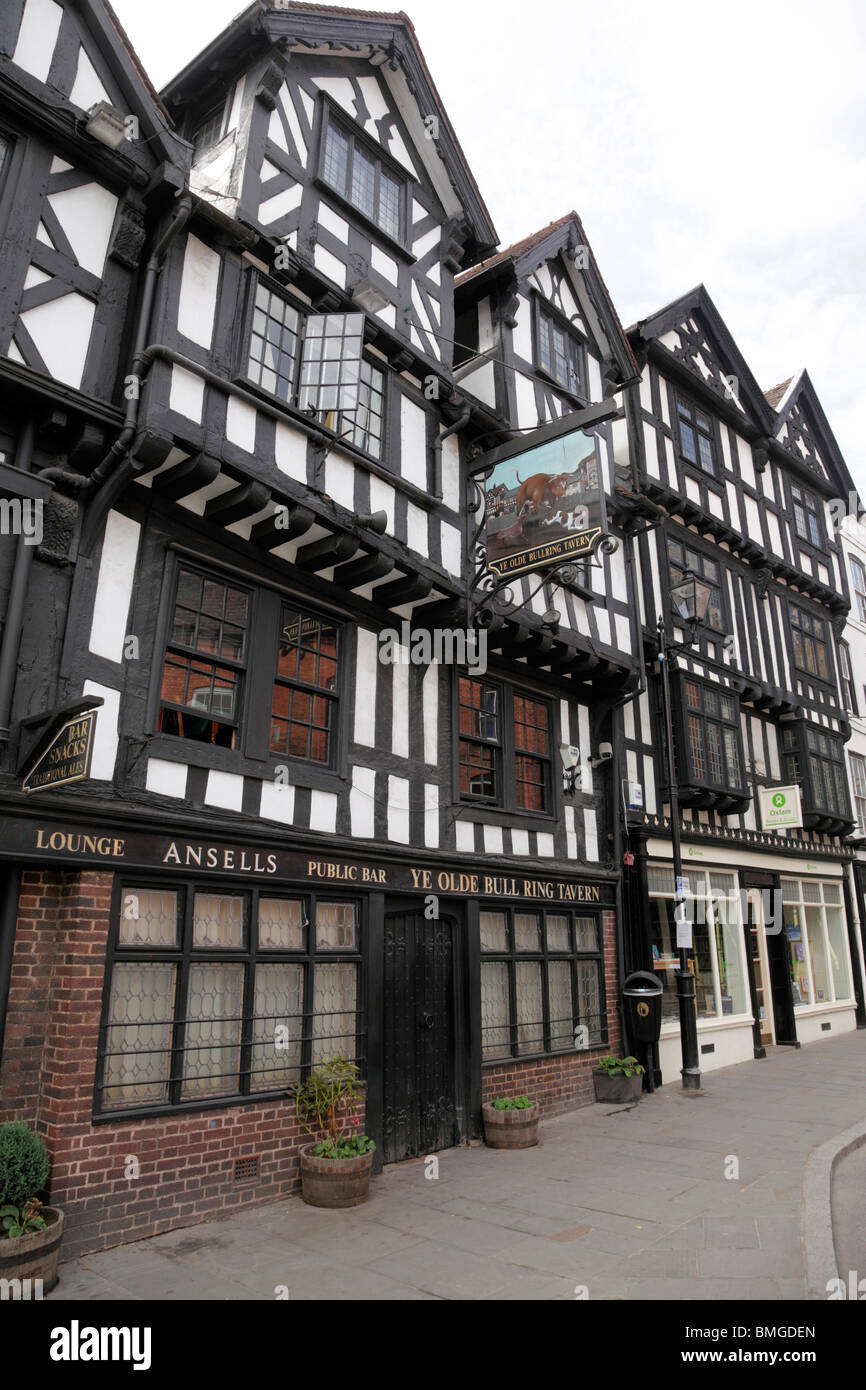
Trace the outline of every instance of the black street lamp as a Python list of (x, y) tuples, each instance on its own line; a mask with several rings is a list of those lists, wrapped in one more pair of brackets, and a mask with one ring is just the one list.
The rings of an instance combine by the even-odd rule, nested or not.
[[(659, 647), (658, 659), (661, 667), (666, 739), (673, 864), (675, 880), (675, 906), (674, 917), (678, 940), (679, 967), (677, 979), (677, 990), (680, 1024), (683, 1090), (690, 1093), (700, 1092), (701, 1086), (695, 1003), (695, 977), (690, 967), (692, 948), (692, 932), (687, 913), (685, 885), (682, 866), (678, 785), (676, 780), (669, 667), (671, 657), (695, 642), (697, 627), (705, 618), (712, 592), (709, 586), (687, 572), (684, 580), (670, 589), (672, 605), (683, 622), (689, 625), (691, 643), (675, 644), (668, 640), (665, 618), (660, 614), (658, 621)], [(680, 931), (688, 924), (689, 946), (680, 945)]]

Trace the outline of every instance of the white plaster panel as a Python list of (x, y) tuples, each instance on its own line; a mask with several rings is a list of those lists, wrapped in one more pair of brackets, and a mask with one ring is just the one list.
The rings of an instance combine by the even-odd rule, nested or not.
[(179, 799), (185, 799), (187, 786), (188, 768), (187, 764), (151, 757), (147, 762), (146, 789), (154, 793)]
[(371, 249), (371, 267), (396, 287), (399, 282), (399, 268), (397, 262), (378, 247), (374, 245)]
[(206, 804), (228, 810), (241, 811), (242, 805), (244, 779), (242, 775), (219, 770), (211, 769), (208, 774), (205, 798)]
[(27, 0), (19, 31), (12, 62), (44, 83), (49, 73), (63, 12), (63, 8), (52, 0)]
[(70, 103), (86, 111), (99, 102), (106, 102), (110, 103), (111, 99), (84, 48), (80, 46), (76, 74), (70, 94)]
[(90, 183), (86, 185), (50, 194), (48, 200), (60, 223), (80, 266), (101, 279), (119, 199), (99, 183)]
[(536, 833), (536, 852), (539, 857), (545, 857), (550, 858), (554, 856), (555, 850), (555, 844), (553, 835), (548, 833)]
[(272, 224), (296, 209), (300, 205), (303, 195), (303, 185), (299, 183), (293, 183), (288, 187), (273, 195), (260, 204), (258, 212), (258, 219), (264, 227)]
[(128, 631), (129, 612), (135, 577), (141, 527), (139, 523), (115, 511), (110, 511), (106, 520), (89, 643), (89, 651), (115, 662), (122, 662), (124, 654), (124, 641)]
[(387, 514), (387, 534), (393, 536), (395, 528), (394, 508), (395, 504), (395, 494), (392, 486), (376, 476), (370, 475), (371, 512), (383, 510)]
[(90, 340), (96, 305), (77, 293), (70, 293), (52, 301), (33, 307), (20, 315), (21, 321), (30, 334), (52, 377), (77, 388), (81, 386)]
[(409, 549), (427, 558), (429, 552), (428, 543), (428, 518), (426, 512), (412, 502), (407, 502), (407, 544)]
[(396, 643), (393, 650), (394, 662), (392, 668), (392, 736), (391, 741), (393, 754), (398, 757), (409, 758), (409, 649)]
[(741, 477), (746, 484), (756, 490), (756, 479), (751, 448), (748, 442), (740, 436), (736, 435), (737, 448), (739, 460)]
[(490, 854), (503, 854), (503, 835), (502, 828), (498, 826), (485, 824), (483, 827), (483, 834), (484, 852)]
[(292, 824), (294, 819), (295, 789), (293, 785), (268, 780), (261, 783), (260, 817), (288, 825)]
[(455, 825), (455, 839), (457, 852), (474, 853), (475, 849), (475, 837), (474, 824), (468, 821), (458, 820)]
[(354, 713), (354, 739), (356, 743), (375, 748), (375, 726), (378, 665), (378, 649), (376, 633), (360, 627), (357, 633), (357, 656), (354, 687), (355, 708)]
[(439, 792), (438, 785), (427, 783), (425, 787), (425, 847), (430, 848), (438, 848), (440, 843), (440, 829), (438, 804)]
[(459, 530), (447, 522), (443, 522), (441, 526), (441, 541), (442, 563), (447, 572), (455, 576), (460, 576), (462, 568), (462, 536)]
[(428, 474), (427, 417), (426, 412), (417, 405), (407, 395), (401, 397), (401, 475), (426, 493), (428, 485)]
[(512, 343), (515, 353), (525, 361), (532, 362), (533, 358), (532, 331), (532, 311), (530, 302), (524, 296), (519, 296), (516, 323), (512, 335)]
[(92, 681), (85, 681), (82, 694), (102, 696), (104, 703), (97, 711), (96, 724), (93, 737), (93, 747), (90, 772), (90, 780), (111, 781), (114, 775), (119, 743), (118, 727), (119, 723), (120, 692)]
[(278, 469), (299, 482), (306, 483), (307, 477), (307, 436), (300, 431), (278, 422), (276, 426), (275, 441), (275, 461)]
[(373, 838), (375, 829), (374, 813), (376, 772), (371, 768), (356, 766), (352, 770), (352, 786), (350, 797), (351, 832), (354, 837), (365, 838)]
[(388, 806), (387, 810), (388, 838), (398, 843), (408, 844), (410, 837), (409, 814), (409, 783), (407, 779), (388, 776)]
[(349, 234), (349, 224), (332, 209), (325, 201), (321, 200), (319, 204), (318, 215), (319, 224), (334, 235), (339, 240), (348, 246)]
[(342, 288), (346, 289), (347, 277), (347, 269), (345, 264), (317, 242), (314, 252), (314, 261), (316, 268)]
[(459, 443), (456, 435), (450, 435), (442, 442), (442, 498), (444, 505), (455, 511), (461, 511), (460, 490), (460, 466)]
[(587, 862), (597, 862), (599, 858), (596, 811), (592, 808), (584, 808), (584, 825)]
[(316, 789), (312, 789), (311, 794), (310, 817), (310, 830), (331, 834), (335, 834), (338, 802), (338, 798), (336, 794)]
[(512, 853), (516, 855), (528, 856), (530, 852), (529, 835), (527, 831), (516, 829), (510, 830)]
[(229, 396), (227, 405), (226, 436), (228, 440), (249, 453), (255, 453), (256, 443), (256, 427), (257, 411), (250, 404), (233, 396)]
[(170, 409), (201, 424), (204, 402), (204, 383), (202, 379), (175, 365), (172, 369), (169, 405)]
[(325, 491), (331, 499), (350, 511), (354, 510), (355, 467), (347, 456), (335, 451), (328, 456), (325, 475)]
[(438, 661), (432, 661), (425, 672), (422, 685), (423, 729), (425, 763), (435, 765), (439, 762), (438, 743), (438, 724), (440, 667)]

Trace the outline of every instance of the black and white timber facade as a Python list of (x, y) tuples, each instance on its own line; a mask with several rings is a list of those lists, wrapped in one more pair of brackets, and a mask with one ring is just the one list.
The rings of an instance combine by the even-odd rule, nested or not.
[[(665, 1022), (655, 1072), (670, 1081), (678, 1068), (670, 936), (670, 845), (655, 646), (673, 575), (697, 571), (714, 592), (708, 623), (676, 664), (678, 770), (693, 894), (710, 905), (696, 929), (699, 1029), (708, 1067), (863, 1023), (862, 944), (850, 890), (852, 809), (843, 766), (849, 723), (839, 638), (851, 602), (849, 577), (824, 505), (852, 484), (807, 375), (777, 400), (762, 393), (702, 287), (625, 334), (575, 212), (503, 250), (407, 18), (291, 3), (252, 6), (157, 96), (104, 0), (9, 0), (0, 17), (0, 221), (6, 271), (0, 291), (0, 476), (6, 516), (41, 516), (40, 533), (0, 537), (0, 807), (3, 886), (0, 986), (3, 1107), (42, 1125), (53, 1153), (53, 1194), (68, 1212), (79, 1250), (108, 1244), (136, 1210), (150, 1232), (292, 1189), (300, 1135), (285, 1091), (315, 1064), (337, 1054), (356, 1059), (366, 1080), (366, 1125), (381, 1163), (429, 1153), (479, 1135), (482, 1098), (533, 1091), (548, 1114), (589, 1101), (597, 1056), (624, 1048), (618, 1000), (625, 969), (654, 968), (665, 976)], [(474, 478), (485, 453), (572, 413), (596, 407), (595, 449), (607, 510), (607, 544), (559, 586), (533, 574), (513, 581), (513, 603), (472, 643), (483, 504)], [(110, 1162), (134, 1145), (162, 1145), (170, 1133), (180, 1147), (132, 1198), (111, 1186)], [(801, 783), (806, 829), (768, 834), (760, 824), (757, 788)], [(104, 1184), (83, 1188), (76, 1174), (90, 1144), (110, 1145)], [(93, 133), (100, 103), (126, 123), (114, 149)], [(215, 1125), (225, 1167), (216, 1196), (203, 1179)], [(775, 935), (757, 914), (778, 888), (785, 923)], [(188, 1195), (158, 1204), (158, 1182), (182, 1175)], [(74, 1082), (55, 1083), (74, 1044), (80, 1063)], [(566, 787), (560, 750), (579, 749), (578, 770)]]

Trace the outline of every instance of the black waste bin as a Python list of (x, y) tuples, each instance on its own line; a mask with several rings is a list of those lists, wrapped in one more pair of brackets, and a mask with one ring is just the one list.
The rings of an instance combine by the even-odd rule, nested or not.
[(629, 1036), (635, 1042), (649, 1044), (658, 1042), (661, 1030), (663, 985), (656, 975), (646, 971), (636, 971), (629, 975), (624, 983), (623, 990), (625, 1021)]

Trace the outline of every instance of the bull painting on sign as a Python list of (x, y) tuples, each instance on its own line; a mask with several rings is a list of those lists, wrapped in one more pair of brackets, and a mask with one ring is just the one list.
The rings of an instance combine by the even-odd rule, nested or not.
[(485, 480), (487, 557), (490, 567), (504, 577), (579, 560), (590, 555), (604, 532), (605, 523), (597, 439), (580, 429), (498, 462)]

